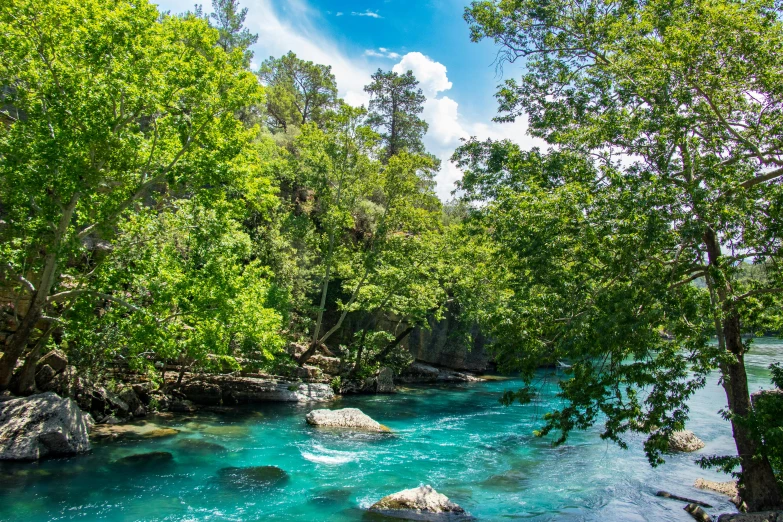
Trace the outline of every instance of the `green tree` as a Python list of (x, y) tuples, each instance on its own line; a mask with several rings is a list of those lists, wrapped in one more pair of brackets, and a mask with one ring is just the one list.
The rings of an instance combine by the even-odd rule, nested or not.
[(213, 12), (209, 14), (209, 19), (213, 25), (219, 32), (218, 45), (222, 47), (224, 51), (228, 53), (238, 50), (244, 52), (245, 66), (249, 66), (254, 54), (249, 48), (258, 41), (258, 35), (250, 32), (244, 25), (245, 20), (248, 10), (247, 8), (239, 9), (239, 2), (235, 0), (212, 0)]
[[(752, 412), (743, 357), (751, 346), (741, 335), (754, 332), (766, 316), (779, 316), (782, 281), (779, 269), (781, 178), (783, 174), (783, 112), (780, 105), (783, 32), (778, 4), (765, 1), (694, 0), (630, 2), (502, 0), (475, 2), (465, 11), (474, 41), (489, 37), (501, 46), (501, 59), (525, 61), (523, 81), (507, 80), (498, 92), (502, 122), (528, 114), (531, 133), (557, 147), (550, 154), (526, 153), (508, 143), (467, 143), (456, 156), (467, 171), (463, 185), (468, 198), (483, 201), (484, 228), (494, 241), (473, 252), (503, 260), (504, 273), (486, 263), (484, 270), (498, 285), (489, 302), (495, 313), (479, 313), (499, 340), (498, 349), (506, 366), (530, 370), (537, 361), (570, 360), (569, 377), (560, 383), (566, 406), (547, 415), (543, 434), (559, 429), (562, 443), (570, 430), (590, 426), (605, 415), (603, 436), (623, 444), (622, 435), (632, 430), (649, 434), (645, 447), (652, 463), (659, 463), (670, 433), (684, 426), (688, 410), (685, 402), (714, 366), (720, 369), (741, 468), (740, 493), (752, 511), (782, 506), (783, 502), (770, 462), (748, 422)], [(757, 264), (764, 278), (746, 278), (743, 263)], [(704, 277), (707, 289), (689, 284)], [(708, 341), (709, 333), (718, 338), (715, 348)], [(661, 331), (673, 335), (674, 341), (664, 340)]]
[(271, 57), (263, 63), (257, 74), (266, 87), (266, 108), (268, 116), (268, 124), (272, 129), (287, 132), (290, 127), (299, 127), (312, 122), (320, 127), (324, 127), (326, 115), (338, 107), (337, 89), (334, 76), (331, 71), (331, 66), (321, 65), (299, 59), (292, 51), (279, 58)]
[(169, 188), (221, 186), (237, 176), (237, 160), (248, 147), (257, 132), (245, 129), (234, 114), (262, 94), (256, 78), (246, 70), (240, 53), (227, 53), (217, 44), (220, 34), (201, 19), (161, 16), (149, 2), (11, 0), (0, 7), (0, 86), (4, 119), (9, 123), (0, 128), (0, 207), (4, 224), (0, 230), (0, 254), (4, 281), (11, 282), (24, 309), (9, 303), (16, 313), (17, 328), (0, 361), (0, 390), (8, 387), (15, 364), (32, 341), (39, 339), (33, 350), (39, 349), (65, 309), (80, 299), (110, 301), (118, 305), (131, 305), (124, 297), (100, 293), (91, 264), (99, 261), (94, 244), (114, 241), (117, 223), (150, 201), (151, 194), (169, 195)]
[(423, 105), (426, 99), (418, 86), (419, 82), (410, 70), (401, 75), (392, 71), (384, 72), (380, 69), (372, 75), (372, 82), (365, 87), (365, 91), (371, 95), (369, 124), (381, 134), (384, 158), (387, 162), (394, 155), (402, 152), (417, 153), (425, 153), (422, 139), (428, 128), (428, 124), (418, 116), (423, 112)]

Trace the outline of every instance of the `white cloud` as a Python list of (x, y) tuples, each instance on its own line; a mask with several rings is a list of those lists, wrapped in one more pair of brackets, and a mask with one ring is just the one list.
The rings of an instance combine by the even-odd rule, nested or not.
[(342, 12), (337, 12), (335, 16), (340, 17), (341, 15), (342, 17), (344, 13)]
[(370, 11), (369, 9), (362, 12), (351, 12), (352, 16), (370, 17), (371, 18), (379, 19), (384, 18), (376, 12)]
[(448, 79), (446, 66), (418, 52), (407, 53), (392, 69), (400, 75), (410, 69), (419, 81), (423, 92), (427, 98), (422, 116), (430, 126), (424, 139), (427, 149), (440, 158), (442, 163), (441, 170), (436, 176), (438, 196), (444, 201), (451, 198), (451, 193), (455, 188), (455, 182), (462, 178), (462, 173), (450, 160), (451, 155), (460, 144), (462, 139), (473, 137), (483, 140), (489, 138), (496, 140), (508, 139), (517, 143), (524, 148), (544, 145), (543, 141), (532, 138), (527, 135), (527, 123), (521, 119), (514, 123), (499, 124), (493, 122), (487, 123), (469, 120), (459, 113), (459, 103), (442, 93), (452, 88), (452, 83)]
[(397, 59), (401, 57), (401, 55), (395, 52), (390, 51), (386, 48), (381, 47), (376, 51), (372, 49), (365, 50), (364, 55), (372, 57), (390, 59)]
[[(436, 178), (438, 195), (444, 200), (449, 199), (455, 182), (461, 178), (461, 173), (449, 160), (461, 138), (476, 137), (480, 139), (510, 139), (525, 148), (546, 145), (542, 142), (526, 135), (526, 123), (521, 120), (512, 124), (485, 123), (468, 119), (460, 113), (457, 101), (443, 93), (453, 88), (444, 65), (418, 52), (412, 52), (401, 56), (383, 47), (350, 55), (319, 29), (318, 22), (322, 14), (310, 8), (305, 0), (290, 0), (286, 2), (286, 17), (282, 16), (275, 8), (276, 0), (256, 0), (247, 13), (246, 26), (260, 37), (254, 48), (256, 64), (269, 56), (280, 56), (292, 49), (300, 58), (323, 64), (331, 65), (342, 97), (352, 105), (368, 105), (369, 97), (362, 88), (370, 82), (370, 76), (378, 67), (378, 60), (399, 59), (392, 69), (400, 74), (412, 70), (427, 98), (422, 117), (429, 123), (429, 130), (424, 141), (428, 149), (442, 160), (442, 168)], [(160, 10), (178, 13), (192, 9), (193, 0), (160, 0)], [(356, 15), (380, 17), (377, 13)]]
[[(372, 72), (377, 68), (362, 56), (353, 57), (348, 55), (331, 39), (320, 30), (317, 23), (322, 14), (314, 10), (303, 0), (289, 0), (285, 2), (286, 12), (284, 17), (274, 6), (280, 4), (274, 0), (256, 0), (249, 7), (245, 23), (248, 29), (259, 36), (258, 43), (251, 48), (255, 53), (255, 61), (260, 62), (270, 56), (278, 57), (290, 51), (295, 52), (300, 58), (322, 64), (330, 65), (336, 78), (340, 96), (348, 103), (354, 105), (366, 105), (369, 101), (369, 96), (363, 90), (364, 85), (369, 83)], [(193, 0), (159, 0), (160, 10), (170, 10), (174, 13), (184, 12), (193, 8)]]
[(432, 60), (419, 52), (410, 52), (405, 55), (399, 63), (394, 66), (392, 70), (399, 74), (403, 74), (409, 70), (411, 70), (418, 80), (424, 93), (428, 98), (436, 96), (439, 92), (451, 89), (452, 83), (448, 80), (446, 67), (442, 64)]

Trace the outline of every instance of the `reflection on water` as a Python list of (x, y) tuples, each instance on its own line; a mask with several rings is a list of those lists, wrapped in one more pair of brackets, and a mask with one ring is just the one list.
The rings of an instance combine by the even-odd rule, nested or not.
[[(271, 404), (223, 414), (202, 414), (148, 420), (179, 431), (175, 436), (99, 443), (90, 455), (31, 464), (4, 464), (0, 469), (0, 521), (92, 520), (183, 520), (241, 521), (256, 520), (365, 520), (366, 508), (386, 494), (428, 483), (482, 520), (606, 520), (629, 521), (690, 520), (681, 503), (654, 496), (661, 489), (714, 504), (713, 513), (734, 510), (726, 498), (691, 487), (698, 476), (725, 481), (725, 477), (696, 467), (693, 454), (671, 455), (664, 466), (651, 470), (641, 450), (641, 439), (632, 438), (627, 452), (599, 439), (598, 430), (574, 435), (567, 446), (555, 448), (531, 435), (539, 417), (554, 403), (554, 380), (541, 373), (541, 398), (528, 406), (502, 407), (497, 400), (502, 391), (519, 386), (518, 380), (496, 381), (453, 387), (413, 388), (414, 393), (344, 398), (331, 407), (357, 407), (393, 430), (392, 435), (319, 431), (306, 425), (303, 417), (312, 406)], [(707, 443), (699, 454), (734, 453), (730, 427), (717, 415), (726, 399), (715, 375), (690, 403), (691, 417), (688, 427)], [(769, 386), (767, 365), (781, 359), (783, 344), (764, 338), (756, 342), (747, 360), (752, 391)]]

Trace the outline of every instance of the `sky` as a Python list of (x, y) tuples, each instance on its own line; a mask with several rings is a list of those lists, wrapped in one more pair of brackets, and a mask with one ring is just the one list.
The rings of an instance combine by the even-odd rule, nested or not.
[[(331, 66), (337, 81), (340, 96), (353, 105), (367, 104), (369, 98), (362, 88), (370, 82), (370, 75), (379, 68), (403, 73), (412, 69), (427, 99), (422, 116), (430, 126), (424, 140), (427, 149), (442, 160), (441, 170), (436, 177), (438, 197), (448, 200), (461, 173), (449, 160), (460, 139), (474, 136), (480, 139), (511, 139), (526, 148), (543, 144), (527, 135), (524, 121), (500, 124), (491, 121), (497, 110), (494, 92), (504, 78), (520, 76), (520, 66), (505, 64), (501, 72), (496, 66), (496, 47), (491, 40), (472, 44), (463, 13), (470, 0), (240, 0), (240, 7), (248, 7), (245, 26), (260, 37), (254, 47), (254, 69), (269, 56), (278, 57), (293, 50), (299, 58)], [(194, 9), (194, 0), (159, 0), (160, 11), (179, 13)], [(211, 0), (203, 2), (205, 12), (211, 11)]]

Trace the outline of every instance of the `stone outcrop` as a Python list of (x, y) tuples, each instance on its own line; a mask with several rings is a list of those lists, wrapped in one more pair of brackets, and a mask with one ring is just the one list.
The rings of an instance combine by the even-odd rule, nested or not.
[(309, 412), (306, 416), (306, 422), (311, 425), (318, 427), (339, 428), (378, 432), (386, 432), (391, 431), (356, 408), (345, 408), (338, 410), (334, 410), (320, 409)]
[(769, 511), (765, 512), (740, 513), (734, 514), (723, 514), (718, 517), (717, 522), (783, 522), (783, 511)]
[(68, 358), (61, 350), (56, 349), (49, 352), (40, 359), (38, 361), (36, 365), (38, 369), (45, 365), (49, 366), (57, 373), (64, 371), (68, 364)]
[(692, 452), (704, 448), (705, 444), (690, 430), (685, 430), (672, 433), (669, 442), (669, 450), (675, 452)]
[(90, 451), (90, 443), (88, 438), (89, 416), (83, 413), (72, 399), (62, 398), (53, 393), (49, 392), (28, 397), (8, 400), (0, 403), (0, 460), (35, 460), (47, 457), (71, 455)]
[(392, 369), (388, 367), (381, 367), (375, 379), (376, 387), (376, 393), (394, 393), (396, 390), (394, 382), (394, 373)]
[(472, 382), (482, 380), (468, 373), (460, 372), (447, 369), (439, 368), (419, 362), (415, 362), (405, 369), (397, 379), (397, 382), (410, 384), (427, 383), (449, 383)]
[(427, 485), (401, 491), (385, 497), (371, 506), (369, 510), (378, 512), (384, 515), (411, 520), (451, 520), (465, 518), (465, 510), (458, 505), (452, 502), (444, 495), (437, 492), (431, 486)]
[[(219, 375), (189, 380), (182, 388), (182, 392), (187, 399), (195, 403), (213, 405), (218, 404), (231, 405), (262, 402), (317, 402), (330, 401), (334, 399), (334, 392), (328, 384), (322, 383), (297, 383), (271, 377), (247, 377), (228, 375)], [(218, 390), (220, 399), (218, 403)]]
[(341, 360), (336, 357), (330, 357), (318, 354), (311, 356), (307, 364), (320, 368), (325, 374), (334, 375), (338, 375), (340, 372)]

